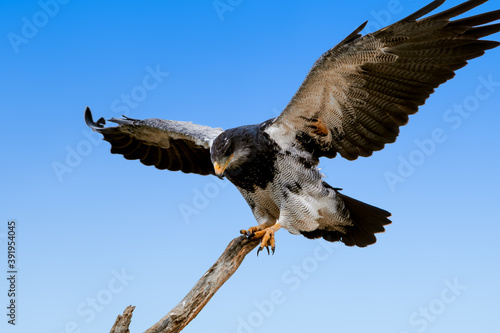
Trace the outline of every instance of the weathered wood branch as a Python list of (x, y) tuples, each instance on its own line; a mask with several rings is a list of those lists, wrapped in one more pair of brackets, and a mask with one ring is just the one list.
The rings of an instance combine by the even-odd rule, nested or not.
[[(159, 321), (143, 333), (170, 333), (179, 332), (192, 320), (193, 320), (223, 284), (235, 273), (247, 254), (253, 250), (260, 242), (256, 239), (249, 239), (243, 235), (232, 240), (219, 258), (205, 274), (200, 279), (180, 303)], [(135, 307), (130, 306), (125, 309), (123, 315), (119, 315), (110, 333), (129, 333), (129, 327), (133, 311)]]
[(124, 311), (123, 315), (118, 315), (118, 316), (110, 332), (111, 333), (130, 333), (129, 328), (130, 322), (131, 324), (132, 313), (135, 308), (135, 306), (128, 306)]

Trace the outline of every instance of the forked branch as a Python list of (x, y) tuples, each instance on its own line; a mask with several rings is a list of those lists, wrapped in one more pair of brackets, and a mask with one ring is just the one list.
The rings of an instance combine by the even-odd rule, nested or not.
[[(249, 239), (243, 235), (232, 240), (219, 258), (205, 274), (200, 279), (180, 303), (159, 321), (144, 333), (167, 333), (180, 332), (190, 321), (194, 319), (222, 285), (235, 273), (247, 254), (253, 250), (259, 243), (259, 239)], [(132, 313), (135, 307), (130, 306), (125, 309), (123, 315), (119, 315), (110, 333), (129, 333), (129, 326), (131, 321)]]

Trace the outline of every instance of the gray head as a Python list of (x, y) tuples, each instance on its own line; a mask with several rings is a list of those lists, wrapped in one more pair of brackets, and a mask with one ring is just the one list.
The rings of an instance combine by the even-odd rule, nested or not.
[(211, 150), (211, 159), (217, 176), (222, 178), (226, 170), (235, 170), (244, 163), (249, 161), (252, 159), (252, 155), (258, 150), (258, 126), (252, 125), (247, 126), (243, 126), (227, 130), (217, 136), (212, 145)]

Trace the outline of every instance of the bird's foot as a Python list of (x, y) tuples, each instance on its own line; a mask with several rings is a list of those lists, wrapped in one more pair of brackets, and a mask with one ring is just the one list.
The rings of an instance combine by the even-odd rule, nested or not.
[(240, 230), (240, 233), (250, 238), (254, 237), (255, 233), (261, 231), (267, 227), (263, 225), (256, 225), (258, 226), (251, 227), (247, 230)]
[(258, 226), (252, 227), (247, 230), (242, 230), (239, 232), (243, 234), (250, 238), (261, 239), (261, 243), (259, 248), (257, 252), (257, 256), (265, 247), (269, 255), (270, 253), (269, 246), (273, 255), (275, 251), (275, 240), (274, 233), (282, 227), (279, 223), (275, 223), (275, 224), (269, 227), (262, 226)]

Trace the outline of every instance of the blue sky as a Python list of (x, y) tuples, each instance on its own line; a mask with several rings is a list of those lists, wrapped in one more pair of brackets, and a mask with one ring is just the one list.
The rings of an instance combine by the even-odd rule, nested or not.
[[(157, 170), (109, 153), (109, 144), (100, 140), (84, 125), (83, 112), (88, 104), (96, 117), (171, 118), (224, 128), (261, 122), (277, 115), (290, 99), (314, 61), (367, 19), (369, 32), (396, 21), (422, 7), (427, 1), (396, 0), (322, 1), (126, 1), (118, 2), (42, 1), (3, 1), (0, 5), (1, 109), (2, 161), (0, 226), (1, 270), (6, 275), (6, 245), (7, 221), (15, 219), (18, 226), (18, 314), (16, 327), (7, 324), (4, 313), (0, 322), (1, 332), (88, 332), (109, 331), (117, 315), (130, 303), (136, 307), (130, 331), (139, 332), (151, 326), (179, 302), (241, 230), (255, 224), (251, 211), (233, 186), (218, 179)], [(362, 249), (309, 240), (281, 230), (277, 235), (277, 248), (275, 256), (249, 254), (241, 267), (183, 332), (332, 332), (453, 332), (492, 331), (498, 328), (500, 225), (498, 215), (499, 160), (500, 50), (496, 48), (458, 72), (457, 77), (440, 88), (402, 130), (398, 142), (366, 159), (349, 162), (339, 158), (320, 162), (329, 183), (351, 196), (393, 212), (392, 223), (375, 245)], [(1, 308), (7, 307), (7, 282), (0, 282)], [(492, 0), (471, 13), (499, 9)], [(182, 206), (195, 209), (192, 215), (182, 214)], [(446, 8), (460, 1), (448, 0)]]

